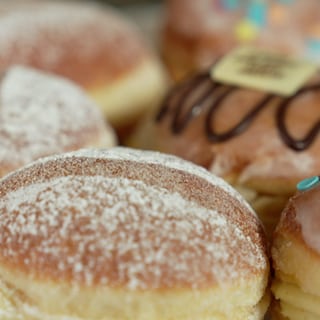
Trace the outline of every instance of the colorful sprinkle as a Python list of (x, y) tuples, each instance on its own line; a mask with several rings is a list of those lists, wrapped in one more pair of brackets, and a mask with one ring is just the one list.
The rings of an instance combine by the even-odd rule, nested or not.
[(317, 63), (320, 62), (320, 38), (311, 38), (306, 40), (306, 48), (307, 46), (306, 54), (307, 58)]
[(240, 5), (240, 1), (238, 0), (219, 0), (222, 2), (222, 6), (226, 9), (230, 10), (234, 10), (238, 9)]
[(247, 13), (247, 19), (260, 28), (266, 25), (266, 21), (267, 17), (268, 9), (266, 2), (261, 0), (255, 0), (249, 5)]
[(314, 177), (307, 178), (301, 181), (297, 184), (297, 189), (300, 191), (305, 191), (312, 188), (320, 183), (320, 177), (318, 176), (312, 176)]
[(270, 6), (270, 7), (268, 15), (268, 20), (269, 20), (271, 24), (278, 25), (283, 25), (287, 22), (288, 18), (288, 8), (283, 4), (274, 4)]
[(320, 24), (319, 22), (314, 24), (310, 27), (309, 32), (310, 36), (319, 38), (320, 36)]
[(252, 41), (256, 39), (259, 33), (259, 31), (256, 25), (251, 22), (247, 20), (243, 20), (236, 26), (235, 31), (235, 35), (238, 41), (241, 42), (248, 42)]

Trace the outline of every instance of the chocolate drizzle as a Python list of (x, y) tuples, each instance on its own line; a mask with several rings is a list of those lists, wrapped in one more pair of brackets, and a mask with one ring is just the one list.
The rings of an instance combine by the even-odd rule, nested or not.
[(216, 111), (221, 107), (223, 100), (236, 91), (236, 88), (232, 88), (219, 97), (212, 106), (212, 107), (209, 111), (208, 116), (206, 119), (206, 130), (209, 140), (213, 142), (223, 142), (228, 140), (235, 136), (239, 135), (246, 130), (254, 119), (256, 115), (258, 115), (260, 111), (262, 111), (264, 107), (272, 98), (272, 96), (266, 96), (259, 104), (240, 120), (240, 122), (231, 129), (224, 133), (220, 134), (215, 133), (212, 127), (211, 122), (212, 124), (212, 119)]
[[(205, 119), (204, 127), (208, 140), (213, 143), (221, 143), (231, 139), (246, 131), (264, 108), (275, 99), (279, 99), (279, 96), (272, 94), (266, 94), (261, 101), (256, 104), (234, 127), (222, 133), (217, 133), (212, 124), (218, 110), (222, 107), (225, 100), (233, 94), (242, 89), (235, 86), (229, 86), (219, 83), (213, 81), (209, 73), (204, 73), (196, 76), (190, 80), (183, 82), (172, 91), (165, 100), (161, 109), (156, 118), (157, 122), (161, 122), (166, 115), (172, 114), (171, 129), (174, 134), (180, 134), (197, 115), (203, 111), (206, 105), (210, 104)], [(281, 98), (276, 114), (276, 123), (279, 134), (284, 143), (290, 148), (296, 151), (302, 151), (308, 148), (315, 140), (320, 131), (320, 120), (312, 127), (303, 139), (296, 139), (290, 135), (289, 131), (286, 125), (286, 115), (293, 101), (308, 92), (320, 90), (320, 83), (301, 88), (294, 96), (287, 98)]]
[(277, 116), (276, 118), (280, 136), (287, 146), (297, 151), (302, 151), (308, 148), (313, 142), (316, 138), (320, 130), (320, 120), (318, 120), (314, 126), (310, 130), (303, 139), (297, 140), (292, 138), (289, 133), (287, 129), (285, 124), (285, 120), (286, 114), (293, 100), (297, 98), (303, 94), (309, 91), (315, 91), (320, 90), (320, 84), (309, 86), (310, 87), (305, 87), (300, 90), (293, 96), (282, 101), (278, 108)]

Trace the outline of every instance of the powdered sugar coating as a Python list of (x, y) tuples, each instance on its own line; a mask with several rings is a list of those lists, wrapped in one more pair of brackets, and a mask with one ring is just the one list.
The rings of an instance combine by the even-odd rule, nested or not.
[[(36, 277), (48, 277), (78, 282), (88, 285), (108, 285), (113, 287), (124, 286), (131, 289), (185, 288), (204, 288), (263, 272), (267, 269), (267, 260), (261, 227), (256, 218), (233, 196), (199, 176), (168, 166), (168, 156), (153, 152), (153, 157), (159, 158), (156, 164), (143, 160), (143, 152), (116, 148), (107, 157), (108, 151), (86, 151), (42, 160), (6, 177), (0, 183), (0, 259), (5, 265), (22, 269)], [(128, 152), (133, 154), (129, 160), (117, 159), (125, 156)]]
[[(30, 185), (11, 194), (3, 199), (0, 209), (2, 230), (0, 240), (4, 247), (2, 256), (9, 260), (15, 259), (17, 255), (24, 257), (25, 268), (29, 267), (45, 273), (47, 264), (55, 267), (50, 276), (59, 278), (68, 275), (75, 281), (88, 284), (97, 283), (118, 286), (126, 285), (130, 289), (151, 289), (176, 286), (181, 287), (187, 286), (204, 287), (215, 281), (222, 283), (246, 275), (238, 271), (238, 266), (247, 265), (252, 269), (263, 264), (263, 256), (235, 225), (229, 225), (224, 214), (206, 209), (184, 199), (178, 193), (171, 193), (167, 190), (146, 185), (142, 182), (119, 178), (96, 177), (63, 177), (45, 183)], [(246, 249), (246, 255), (234, 254), (238, 246)]]
[[(202, 178), (206, 180), (211, 184), (215, 185), (224, 190), (241, 202), (241, 204), (245, 206), (255, 215), (254, 211), (241, 195), (232, 187), (221, 178), (215, 175), (211, 174), (205, 169), (190, 162), (175, 156), (154, 151), (140, 150), (122, 147), (119, 147), (106, 150), (86, 149), (77, 150), (76, 155), (80, 155), (86, 157), (101, 157), (110, 159), (114, 159), (136, 161), (155, 164), (164, 165), (171, 168), (184, 171)], [(71, 152), (63, 155), (67, 157), (76, 154)], [(42, 159), (43, 162), (46, 159)]]
[(16, 66), (7, 70), (3, 77), (0, 90), (1, 105), (0, 110), (0, 172), (4, 173), (17, 168), (43, 156), (58, 153), (96, 144), (106, 146), (114, 145), (114, 136), (112, 130), (104, 122), (102, 115), (95, 105), (82, 91), (67, 80), (42, 73), (25, 67)]
[(107, 6), (89, 5), (74, 3), (65, 3), (61, 1), (45, 1), (24, 5), (8, 6), (9, 8), (0, 12), (0, 64), (2, 68), (16, 63), (31, 66), (65, 76), (86, 87), (95, 86), (97, 82), (112, 78), (131, 68), (145, 56), (147, 51), (146, 47), (134, 25), (129, 22), (114, 10)]

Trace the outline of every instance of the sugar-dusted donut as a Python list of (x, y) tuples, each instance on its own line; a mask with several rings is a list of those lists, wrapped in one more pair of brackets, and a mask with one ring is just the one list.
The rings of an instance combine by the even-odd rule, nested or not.
[(41, 157), (87, 147), (110, 147), (116, 144), (115, 132), (104, 120), (101, 112), (97, 106), (85, 93), (82, 89), (69, 81), (57, 76), (53, 76), (28, 67), (15, 66), (5, 70), (1, 75), (0, 86), (0, 177), (16, 169)]
[(135, 25), (114, 9), (108, 6), (60, 1), (36, 1), (32, 3), (19, 3), (15, 5), (14, 0), (12, 4), (0, 4), (0, 68), (2, 69), (13, 64), (21, 64), (26, 65), (63, 76), (75, 82), (84, 88), (96, 101), (103, 111), (109, 122), (117, 129), (130, 126), (147, 110), (156, 103), (165, 90), (166, 84), (164, 72), (159, 60), (148, 46), (146, 41)]
[(268, 294), (267, 287), (269, 275), (267, 247), (261, 224), (252, 210), (239, 194), (223, 181), (201, 168), (172, 156), (151, 152), (116, 148), (107, 150), (85, 150), (42, 159), (4, 178), (0, 183), (0, 314), (8, 317), (17, 316), (21, 319), (79, 319), (83, 320), (146, 319), (155, 320), (184, 319), (262, 319), (268, 304)]

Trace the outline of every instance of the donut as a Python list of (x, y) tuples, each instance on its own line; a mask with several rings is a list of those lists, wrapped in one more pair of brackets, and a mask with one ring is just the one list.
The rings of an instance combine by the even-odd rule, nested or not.
[(303, 181), (297, 185), (303, 185), (303, 189), (298, 192), (291, 198), (282, 214), (274, 234), (272, 250), (273, 265), (275, 272), (275, 276), (272, 287), (275, 298), (272, 308), (274, 319), (286, 319), (290, 320), (299, 319), (319, 319), (320, 315), (320, 298), (318, 289), (320, 284), (319, 263), (320, 259), (319, 234), (320, 229), (319, 220), (319, 201), (320, 189), (318, 176), (314, 176)]
[(256, 215), (240, 195), (227, 184), (204, 169), (170, 155), (118, 147), (109, 149), (87, 149), (41, 159), (0, 180), (0, 315), (7, 317), (15, 316), (22, 320), (73, 319), (77, 320), (152, 319), (156, 320), (183, 319), (262, 319), (268, 304), (268, 282), (269, 274), (267, 246), (262, 226)]
[(148, 46), (142, 35), (135, 25), (111, 7), (72, 2), (54, 1), (39, 1), (34, 3), (4, 4), (0, 4), (0, 68), (5, 68), (13, 64), (25, 65), (68, 78), (84, 88), (100, 106), (107, 119), (117, 131), (121, 132), (130, 126), (163, 95), (166, 85), (165, 73), (157, 56)]
[(293, 96), (285, 97), (260, 90), (225, 84), (212, 79), (210, 72), (206, 71), (187, 78), (170, 91), (159, 111), (153, 118), (149, 118), (131, 137), (130, 146), (140, 148), (157, 150), (184, 158), (206, 168), (213, 173), (225, 179), (241, 192), (257, 212), (264, 224), (270, 236), (289, 197), (295, 193), (297, 182), (320, 171), (319, 103), (320, 99), (320, 76), (318, 72), (306, 82)]
[(165, 11), (161, 39), (161, 46), (162, 54), (173, 78), (179, 80), (191, 73), (204, 70), (223, 55), (237, 46), (250, 44), (255, 46), (310, 59), (319, 62), (320, 42), (320, 3), (316, 0), (294, 0), (290, 1), (274, 0), (263, 1), (257, 0), (244, 1), (240, 0), (166, 0)]
[(86, 147), (113, 147), (116, 143), (116, 137), (113, 130), (104, 120), (101, 112), (94, 102), (85, 94), (81, 88), (75, 85), (68, 80), (24, 66), (12, 66), (1, 73), (0, 88), (0, 177), (25, 165), (41, 157), (78, 149)]

